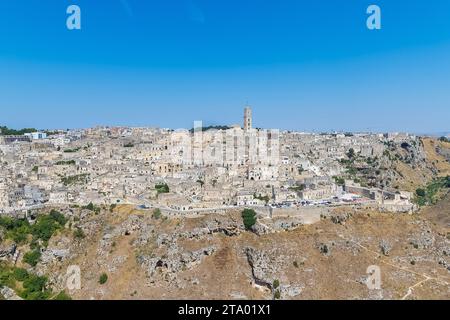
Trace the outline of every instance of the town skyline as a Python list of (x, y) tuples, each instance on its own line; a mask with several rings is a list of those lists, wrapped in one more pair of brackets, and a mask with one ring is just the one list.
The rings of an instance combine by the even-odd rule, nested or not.
[[(112, 1), (107, 5), (85, 1), (74, 1), (81, 9), (82, 29), (69, 31), (66, 26), (68, 3), (44, 3), (34, 0), (24, 5), (24, 1), (5, 2), (0, 5), (0, 109), (0, 123), (15, 128), (34, 126), (41, 128), (85, 128), (98, 125), (151, 126), (175, 128), (189, 128), (193, 120), (200, 119), (207, 125), (235, 123), (246, 100), (258, 111), (254, 126), (311, 132), (330, 131), (412, 132), (429, 133), (448, 131), (450, 97), (448, 92), (450, 67), (450, 28), (448, 17), (450, 3), (438, 0), (423, 6), (423, 1), (376, 1), (381, 10), (381, 30), (369, 30), (366, 25), (368, 2), (321, 1), (316, 3), (289, 0), (282, 3), (269, 0), (264, 6), (258, 1), (216, 3), (200, 0), (177, 0), (170, 4), (132, 1)], [(39, 37), (29, 31), (38, 29)]]
[[(241, 125), (242, 119), (236, 119), (236, 122), (224, 123), (216, 121), (191, 120), (191, 126), (181, 127), (170, 127), (160, 126), (156, 124), (140, 125), (127, 124), (118, 122), (116, 123), (97, 123), (89, 126), (81, 127), (72, 126), (62, 127), (55, 126), (45, 127), (41, 127), (30, 124), (26, 126), (8, 126), (7, 123), (0, 123), (0, 125), (12, 130), (33, 129), (36, 131), (57, 131), (80, 130), (99, 127), (112, 128), (116, 127), (119, 128), (156, 128), (168, 130), (193, 130), (196, 122), (202, 122), (202, 128), (211, 129), (217, 128), (218, 129), (240, 125), (243, 129), (244, 125)], [(414, 134), (426, 136), (435, 136), (437, 137), (450, 135), (450, 130), (420, 131), (385, 130), (369, 128), (358, 130), (351, 130), (343, 128), (339, 128), (304, 130), (300, 128), (295, 129), (289, 128), (264, 127), (256, 125), (255, 129), (275, 129), (283, 131), (306, 133), (351, 133), (355, 134), (362, 133), (387, 133), (398, 132)], [(253, 112), (258, 110), (249, 105), (244, 105), (245, 108), (250, 107)]]

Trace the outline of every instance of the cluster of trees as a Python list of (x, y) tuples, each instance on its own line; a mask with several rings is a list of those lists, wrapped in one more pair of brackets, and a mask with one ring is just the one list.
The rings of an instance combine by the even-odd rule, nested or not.
[(270, 201), (270, 197), (266, 195), (263, 196), (261, 195), (254, 194), (254, 198), (265, 202), (266, 204)]
[(32, 133), (38, 131), (34, 128), (25, 128), (18, 130), (11, 129), (5, 126), (0, 126), (0, 135), (22, 135), (26, 133)]
[(67, 219), (59, 211), (53, 210), (47, 215), (42, 215), (38, 217), (36, 222), (31, 226), (27, 219), (16, 219), (9, 217), (0, 217), (0, 226), (6, 230), (5, 237), (12, 240), (18, 244), (25, 244), (29, 243), (31, 250), (24, 255), (23, 261), (33, 267), (40, 261), (41, 255), (41, 250), (40, 252), (41, 245), (47, 246), (49, 240), (56, 232), (64, 227), (67, 221)]
[(76, 164), (75, 160), (65, 160), (67, 161), (62, 160), (57, 162), (54, 164), (59, 165), (74, 165)]
[(87, 205), (86, 206), (82, 206), (82, 209), (89, 210), (97, 214), (99, 214), (101, 210), (101, 208), (96, 206), (91, 202)]
[(89, 174), (80, 174), (78, 175), (70, 176), (61, 178), (61, 182), (66, 186), (84, 183), (86, 183), (88, 178)]
[(439, 199), (439, 195), (442, 190), (450, 188), (450, 176), (445, 176), (447, 177), (442, 177), (435, 179), (431, 182), (424, 188), (418, 188), (416, 191), (416, 195), (415, 199), (416, 203), (420, 206), (431, 205), (435, 204)]
[(50, 289), (47, 284), (48, 280), (46, 276), (40, 276), (33, 274), (22, 268), (12, 267), (9, 266), (4, 263), (0, 263), (0, 287), (6, 286), (12, 289), (22, 298), (28, 300), (46, 300), (50, 299), (57, 300), (69, 300), (72, 298), (63, 291), (55, 295)]
[(81, 148), (79, 146), (78, 148), (70, 149), (66, 149), (62, 152), (67, 153), (74, 153), (78, 152)]
[(32, 244), (36, 243), (39, 239), (46, 243), (56, 231), (64, 227), (67, 221), (63, 214), (53, 209), (48, 215), (42, 215), (38, 217), (36, 223), (31, 226), (27, 219), (20, 219), (8, 217), (0, 217), (0, 224), (6, 231), (6, 238), (12, 239), (16, 243), (20, 244), (27, 243), (30, 234), (32, 237)]
[[(202, 127), (203, 132), (214, 129), (217, 130), (226, 130), (231, 129), (231, 127), (224, 125), (217, 125), (213, 126)], [(190, 132), (193, 133), (196, 128), (192, 128), (191, 130), (190, 128)]]

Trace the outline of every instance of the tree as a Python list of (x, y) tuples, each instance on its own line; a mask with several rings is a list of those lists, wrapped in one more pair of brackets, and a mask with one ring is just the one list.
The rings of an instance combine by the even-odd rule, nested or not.
[(275, 290), (277, 291), (274, 293), (274, 299), (279, 300), (281, 298), (281, 294), (279, 290)]
[(23, 282), (23, 286), (24, 290), (20, 294), (21, 297), (28, 300), (45, 300), (49, 298), (52, 293), (46, 289), (47, 279), (46, 277), (42, 276), (31, 275)]
[(165, 183), (159, 183), (161, 184), (157, 184), (156, 183), (155, 188), (158, 194), (163, 193), (169, 193), (170, 191), (169, 186)]
[(99, 283), (102, 285), (106, 283), (108, 279), (108, 275), (106, 273), (102, 273), (99, 278)]
[(206, 183), (205, 182), (199, 179), (198, 181), (197, 179), (197, 183), (201, 184), (200, 185), (202, 189), (204, 187), (202, 186)]
[(355, 152), (353, 148), (350, 148), (347, 153), (347, 157), (350, 159), (353, 159), (355, 156)]
[(257, 220), (256, 216), (256, 212), (252, 209), (244, 209), (242, 212), (242, 216), (244, 225), (246, 230), (251, 230), (251, 228), (255, 225)]
[(416, 195), (420, 197), (425, 197), (426, 195), (426, 191), (424, 189), (420, 188), (419, 187), (416, 191)]
[(13, 272), (14, 278), (19, 281), (25, 281), (29, 276), (28, 271), (22, 268), (15, 268)]

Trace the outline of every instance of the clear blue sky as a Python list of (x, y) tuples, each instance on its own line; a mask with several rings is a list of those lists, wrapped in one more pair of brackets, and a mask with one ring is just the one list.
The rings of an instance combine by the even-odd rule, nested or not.
[[(247, 99), (253, 107), (255, 127), (306, 130), (353, 130), (432, 132), (450, 131), (450, 1), (444, 0), (182, 0), (0, 0), (0, 124), (12, 127), (63, 128), (87, 127), (97, 125), (130, 125), (134, 126), (191, 127), (194, 120), (203, 120), (205, 124), (229, 124), (242, 122), (242, 109)], [(369, 31), (366, 27), (366, 9), (369, 4), (378, 4), (382, 10), (382, 31)], [(82, 31), (66, 30), (66, 7), (71, 4), (80, 5), (82, 12)]]

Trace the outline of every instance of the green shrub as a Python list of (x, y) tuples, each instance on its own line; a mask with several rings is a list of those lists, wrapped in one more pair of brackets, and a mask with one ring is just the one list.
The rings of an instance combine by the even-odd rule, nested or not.
[(21, 281), (21, 282), (26, 280), (26, 278), (27, 280), (29, 276), (28, 271), (22, 268), (15, 268), (13, 272), (14, 277), (17, 281)]
[(256, 217), (256, 213), (254, 210), (250, 209), (244, 209), (242, 212), (242, 216), (244, 225), (246, 230), (251, 230), (251, 229), (255, 224), (257, 220)]
[(20, 295), (23, 299), (30, 300), (45, 300), (49, 298), (52, 292), (46, 289), (47, 278), (42, 276), (30, 275), (23, 283), (23, 287), (24, 289), (20, 292), (19, 297)]
[(89, 210), (97, 214), (100, 213), (101, 209), (101, 208), (96, 206), (91, 202), (87, 205), (82, 207), (82, 209), (84, 209)]
[(80, 239), (86, 238), (85, 237), (85, 235), (82, 229), (80, 228), (76, 228), (76, 229), (73, 234), (75, 238)]
[(274, 280), (273, 283), (273, 288), (275, 289), (279, 288), (280, 285), (279, 280)]
[(274, 299), (279, 300), (281, 298), (281, 294), (279, 290), (277, 290), (274, 294)]
[(416, 190), (416, 195), (420, 197), (425, 197), (426, 195), (426, 191), (424, 189), (420, 188)]
[(160, 209), (159, 208), (155, 208), (157, 209), (154, 209), (152, 216), (152, 218), (157, 219), (159, 219), (160, 218), (162, 214)]
[(40, 260), (41, 256), (41, 253), (39, 249), (35, 249), (24, 254), (23, 261), (33, 267), (35, 267)]
[(53, 298), (53, 300), (72, 300), (72, 299), (65, 291), (61, 291), (60, 293)]
[(103, 273), (99, 278), (99, 283), (102, 285), (106, 283), (108, 279), (108, 275), (105, 273)]
[(169, 193), (170, 191), (169, 186), (165, 183), (159, 183), (161, 184), (157, 184), (156, 183), (155, 188), (158, 194), (163, 193)]

